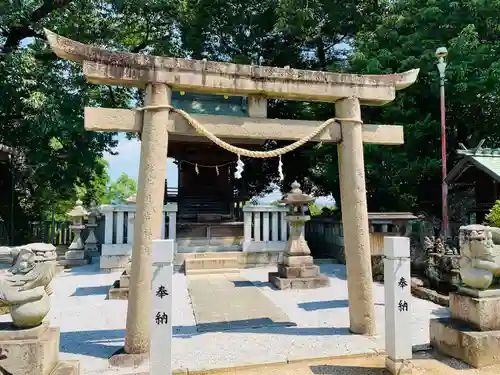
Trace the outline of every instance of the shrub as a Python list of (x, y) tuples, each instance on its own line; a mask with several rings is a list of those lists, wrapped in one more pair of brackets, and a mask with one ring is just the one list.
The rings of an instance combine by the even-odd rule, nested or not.
[(494, 205), (490, 210), (488, 214), (485, 219), (485, 224), (488, 225), (495, 227), (500, 227), (500, 200), (497, 200)]

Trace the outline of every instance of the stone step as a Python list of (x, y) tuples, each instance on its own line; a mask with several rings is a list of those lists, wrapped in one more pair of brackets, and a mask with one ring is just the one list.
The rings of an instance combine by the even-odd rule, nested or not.
[(176, 241), (178, 247), (203, 246), (220, 246), (233, 245), (240, 246), (243, 241), (243, 236), (229, 236), (227, 237), (213, 237), (209, 239), (207, 238), (185, 237), (181, 238), (177, 238)]
[(240, 271), (239, 269), (233, 268), (225, 268), (221, 269), (196, 269), (186, 270), (185, 273), (188, 276), (203, 275), (218, 274), (235, 273), (239, 273)]
[(190, 270), (199, 269), (224, 269), (239, 268), (239, 259), (236, 257), (214, 257), (210, 258), (206, 257), (204, 258), (194, 258), (185, 260), (185, 267), (186, 271)]
[(236, 258), (240, 257), (241, 253), (240, 251), (228, 251), (226, 252), (218, 252), (214, 254), (215, 253), (205, 252), (194, 253), (187, 255), (186, 253), (186, 259), (205, 259), (216, 258), (220, 259), (225, 258), (223, 259), (232, 258)]
[(79, 361), (73, 360), (74, 361), (67, 360), (69, 361), (59, 361), (57, 365), (55, 367), (50, 373), (50, 375), (79, 375), (80, 373), (80, 366)]
[(218, 245), (210, 246), (212, 245), (206, 246), (201, 245), (199, 246), (177, 246), (177, 253), (183, 253), (187, 254), (192, 253), (206, 253), (210, 254), (217, 253), (217, 254), (224, 253), (242, 252), (242, 245)]

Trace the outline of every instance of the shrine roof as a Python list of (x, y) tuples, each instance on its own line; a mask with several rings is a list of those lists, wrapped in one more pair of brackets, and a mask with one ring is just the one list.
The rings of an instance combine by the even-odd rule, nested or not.
[(461, 145), (462, 148), (456, 152), (463, 157), (451, 170), (448, 174), (445, 179), (447, 183), (453, 183), (459, 180), (462, 175), (470, 168), (476, 168), (482, 171), (500, 183), (500, 148), (482, 148), (484, 141), (483, 139), (476, 148), (470, 149), (465, 148), (465, 146)]
[(250, 95), (266, 95), (271, 98), (330, 102), (347, 97), (357, 97), (363, 104), (380, 105), (394, 100), (396, 90), (404, 89), (414, 83), (420, 70), (416, 69), (401, 73), (381, 75), (368, 75), (336, 73), (267, 66), (248, 65), (157, 56), (107, 50), (96, 46), (87, 45), (58, 35), (45, 29), (48, 42), (55, 54), (61, 58), (83, 63), (84, 74), (89, 82), (100, 84), (128, 85), (140, 87), (148, 83), (164, 83), (175, 89), (197, 92), (224, 93), (243, 96)]

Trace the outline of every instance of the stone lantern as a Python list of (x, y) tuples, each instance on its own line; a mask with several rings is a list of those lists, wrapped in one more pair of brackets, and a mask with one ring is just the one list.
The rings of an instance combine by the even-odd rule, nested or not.
[(309, 203), (314, 202), (314, 198), (309, 195), (302, 193), (299, 182), (293, 182), (291, 191), (283, 196), (279, 203), (283, 203), (289, 207), (289, 211), (285, 219), (290, 224), (290, 233), (285, 253), (282, 260), (278, 265), (278, 273), (269, 273), (269, 281), (279, 289), (310, 289), (322, 287), (330, 285), (328, 277), (319, 273), (319, 266), (313, 264), (313, 259), (310, 255), (310, 250), (305, 239), (304, 232), (305, 223), (311, 218), (305, 214), (305, 208)]
[(84, 222), (84, 218), (88, 216), (89, 212), (82, 206), (82, 201), (78, 200), (75, 207), (67, 214), (71, 219), (73, 223), (69, 226), (74, 235), (73, 240), (68, 249), (65, 255), (67, 260), (81, 260), (85, 259), (85, 248), (81, 237), (81, 233), (85, 228)]
[(90, 252), (98, 250), (97, 243), (97, 239), (95, 235), (95, 229), (97, 226), (97, 220), (101, 215), (99, 210), (96, 206), (95, 202), (92, 202), (88, 214), (88, 221), (86, 226), (88, 229), (88, 234), (87, 238), (85, 242), (85, 251)]

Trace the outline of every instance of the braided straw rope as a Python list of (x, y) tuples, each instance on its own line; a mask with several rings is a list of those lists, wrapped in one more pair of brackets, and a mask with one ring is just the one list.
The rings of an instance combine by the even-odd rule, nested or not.
[(349, 121), (361, 123), (360, 119), (348, 118), (344, 119), (332, 118), (326, 121), (317, 128), (310, 134), (295, 142), (284, 147), (269, 151), (254, 151), (234, 146), (222, 140), (208, 130), (188, 113), (183, 110), (175, 108), (169, 105), (154, 105), (152, 106), (147, 106), (137, 109), (139, 111), (165, 109), (178, 113), (185, 118), (192, 127), (199, 133), (203, 135), (222, 148), (239, 156), (244, 156), (254, 158), (268, 158), (277, 157), (294, 150), (300, 147), (322, 133), (328, 126), (334, 122), (341, 121)]

